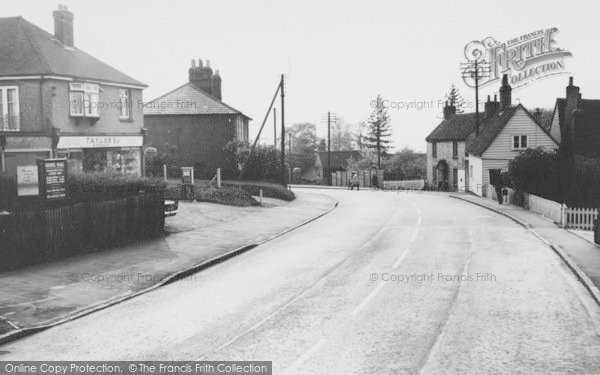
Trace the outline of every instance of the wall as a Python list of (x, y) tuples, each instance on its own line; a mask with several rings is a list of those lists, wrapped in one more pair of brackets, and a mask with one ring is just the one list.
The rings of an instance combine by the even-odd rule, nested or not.
[[(469, 176), (469, 190), (477, 195), (482, 196), (482, 169), (483, 163), (481, 158), (469, 154), (469, 165), (473, 170), (473, 174)], [(464, 172), (469, 174), (469, 171)]]
[(537, 147), (545, 147), (554, 149), (559, 148), (555, 141), (532, 120), (522, 108), (519, 108), (505, 126), (500, 133), (488, 148), (482, 155), (482, 159), (498, 159), (511, 160), (521, 152), (520, 150), (512, 150), (512, 135), (528, 135), (528, 147), (536, 148)]
[(53, 80), (44, 82), (44, 87), (54, 94), (52, 98), (50, 110), (52, 122), (53, 126), (60, 128), (62, 134), (69, 133), (96, 133), (119, 134), (123, 133), (140, 134), (141, 130), (144, 126), (143, 112), (143, 108), (141, 104), (143, 100), (142, 90), (136, 89), (130, 89), (131, 113), (131, 120), (123, 120), (119, 118), (120, 113), (117, 106), (119, 99), (119, 87), (104, 85), (100, 85), (99, 119), (95, 122), (88, 119), (82, 119), (70, 117), (69, 87), (70, 82), (64, 81)]
[(203, 163), (206, 168), (212, 170), (223, 166), (225, 154), (222, 149), (229, 141), (233, 140), (234, 134), (235, 115), (146, 115), (144, 122), (148, 132), (147, 145), (156, 147), (160, 155), (166, 151), (166, 144), (177, 147), (176, 159), (175, 163), (179, 166), (195, 166), (197, 162)]
[(465, 141), (457, 141), (458, 149), (458, 154), (456, 158), (453, 155), (453, 142), (436, 142), (437, 146), (437, 157), (433, 159), (432, 150), (432, 143), (427, 141), (427, 180), (430, 187), (437, 187), (437, 182), (434, 183), (435, 168), (440, 160), (446, 160), (449, 168), (448, 180), (451, 186), (452, 185), (453, 179), (453, 169), (464, 170), (465, 152)]

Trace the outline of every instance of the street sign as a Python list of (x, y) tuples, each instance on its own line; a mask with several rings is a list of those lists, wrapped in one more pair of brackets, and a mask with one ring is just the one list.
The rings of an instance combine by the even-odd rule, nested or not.
[(40, 187), (42, 198), (49, 200), (67, 199), (67, 190), (66, 186), (67, 176), (67, 161), (66, 157), (61, 159), (38, 159), (38, 164)]

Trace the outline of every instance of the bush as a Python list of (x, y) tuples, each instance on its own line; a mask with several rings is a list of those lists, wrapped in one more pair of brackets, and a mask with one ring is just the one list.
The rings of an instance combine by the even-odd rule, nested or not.
[[(249, 159), (251, 147), (250, 143), (237, 141), (231, 141), (224, 146), (225, 155), (225, 166), (222, 171), (224, 178), (233, 179), (242, 177), (251, 180), (260, 180), (276, 178), (281, 175), (280, 160), (280, 153), (273, 146), (257, 145), (251, 158)], [(245, 176), (240, 176), (243, 170)]]
[[(249, 193), (239, 187), (223, 187), (219, 189), (212, 187), (198, 185), (194, 185), (194, 199), (203, 202), (209, 202), (226, 205), (239, 206), (254, 206), (259, 204), (256, 200), (251, 197)], [(165, 199), (180, 200), (186, 200), (191, 199), (191, 194), (184, 196), (182, 194), (182, 184), (176, 185), (169, 185), (165, 192)]]
[(137, 195), (143, 192), (150, 192), (162, 190), (166, 189), (166, 183), (159, 179), (155, 179), (136, 176), (128, 176), (113, 172), (97, 172), (95, 173), (73, 173), (68, 176), (68, 182), (67, 186), (69, 193), (71, 203), (91, 201), (100, 201), (118, 199)]
[(555, 201), (562, 202), (562, 196), (560, 192), (560, 165), (558, 153), (554, 151), (550, 151), (540, 148), (526, 150), (509, 162), (509, 172), (508, 170), (509, 181), (508, 186), (512, 186), (515, 190), (532, 194)]
[(587, 157), (578, 155), (574, 159), (571, 172), (569, 187), (565, 198), (565, 203), (571, 207), (600, 208), (600, 159)]

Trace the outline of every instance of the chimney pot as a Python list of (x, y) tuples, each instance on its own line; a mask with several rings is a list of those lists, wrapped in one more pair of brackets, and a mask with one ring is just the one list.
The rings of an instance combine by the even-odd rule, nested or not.
[(569, 77), (569, 86), (573, 86), (573, 77)]
[(210, 68), (210, 60), (207, 59), (206, 62), (206, 67), (209, 68)]
[(202, 59), (198, 59), (198, 67), (202, 68), (203, 67), (203, 63)]
[(195, 68), (196, 66), (195, 60), (193, 59), (191, 59), (191, 68)]

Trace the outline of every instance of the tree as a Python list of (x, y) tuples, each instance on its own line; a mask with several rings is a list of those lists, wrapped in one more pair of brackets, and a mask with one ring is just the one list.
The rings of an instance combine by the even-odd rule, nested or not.
[(321, 138), (323, 139), (320, 139), (318, 147), (318, 151), (327, 151), (327, 143), (325, 138)]
[[(223, 149), (225, 153), (225, 164), (223, 170), (223, 177), (228, 178), (235, 178), (240, 177), (251, 180), (277, 179), (280, 175), (280, 166), (279, 151), (272, 145), (257, 144), (251, 159), (249, 157), (251, 146), (248, 142), (238, 141), (230, 141), (225, 145)], [(244, 176), (240, 175), (244, 170)]]
[(377, 161), (377, 168), (381, 170), (381, 158), (386, 156), (391, 144), (391, 131), (390, 118), (388, 114), (387, 109), (383, 104), (382, 98), (378, 95), (377, 100), (377, 104), (366, 123), (366, 133), (361, 140), (364, 147), (376, 151)]
[(463, 113), (465, 104), (464, 100), (461, 95), (459, 91), (453, 83), (449, 92), (445, 97), (448, 102), (450, 106), (454, 106), (456, 109), (456, 113)]
[(391, 156), (391, 157), (384, 162), (384, 171), (392, 174), (394, 179), (398, 179), (417, 178), (415, 177), (423, 178), (426, 174), (426, 154), (422, 153), (418, 153), (407, 147), (406, 147)]
[[(316, 134), (316, 125), (311, 123), (298, 123), (285, 130), (291, 137), (291, 155), (289, 155), (289, 161), (290, 167), (299, 167), (305, 170), (315, 165), (315, 153), (318, 147), (318, 138)], [(289, 138), (285, 140), (289, 142)], [(286, 153), (289, 149), (289, 145), (287, 145), (288, 149)]]
[(551, 151), (539, 148), (525, 150), (509, 162), (508, 173), (513, 187), (518, 191), (532, 194), (552, 200), (562, 202), (562, 197), (560, 193), (559, 162), (559, 154), (555, 151)]
[(331, 151), (349, 151), (354, 149), (354, 135), (352, 131), (352, 125), (345, 122), (342, 118), (338, 117), (337, 120), (332, 122), (331, 127)]

